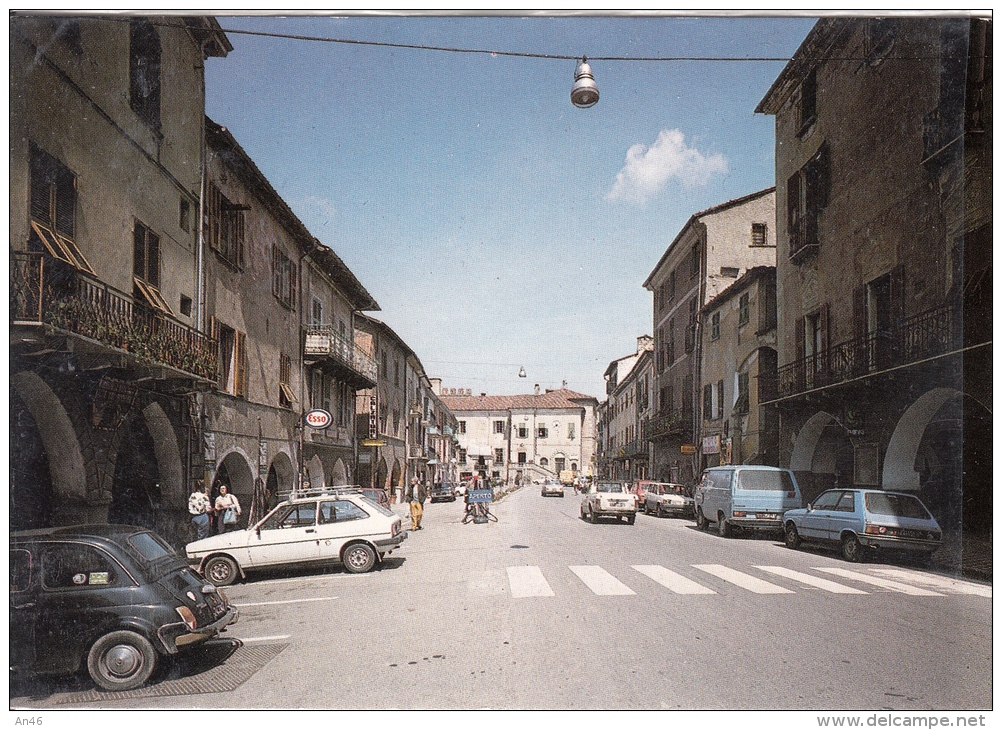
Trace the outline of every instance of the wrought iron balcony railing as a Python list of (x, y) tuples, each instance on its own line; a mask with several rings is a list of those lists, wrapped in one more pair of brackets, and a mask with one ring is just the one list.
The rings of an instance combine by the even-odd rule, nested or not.
[(132, 297), (86, 274), (63, 266), (47, 269), (41, 253), (12, 251), (10, 273), (10, 312), (13, 322), (43, 324), (95, 340), (107, 346), (126, 351), (144, 360), (172, 367), (208, 380), (215, 380), (217, 371), (217, 343), (206, 335), (169, 316), (133, 301)]
[(649, 438), (655, 438), (673, 435), (684, 435), (691, 424), (691, 419), (686, 418), (682, 412), (678, 411), (672, 411), (670, 412), (661, 412), (654, 415), (649, 422)]
[(777, 369), (776, 388), (764, 377), (760, 377), (760, 387), (765, 386), (774, 397), (782, 398), (819, 388), (841, 383), (895, 367), (911, 364), (927, 358), (945, 354), (959, 348), (962, 342), (961, 318), (957, 307), (951, 304), (926, 311), (905, 319), (889, 330), (841, 342), (815, 355), (807, 356)]
[(307, 359), (319, 360), (328, 358), (360, 376), (374, 385), (377, 381), (377, 366), (375, 361), (370, 355), (359, 348), (350, 340), (344, 337), (331, 325), (310, 325), (305, 328), (305, 355)]

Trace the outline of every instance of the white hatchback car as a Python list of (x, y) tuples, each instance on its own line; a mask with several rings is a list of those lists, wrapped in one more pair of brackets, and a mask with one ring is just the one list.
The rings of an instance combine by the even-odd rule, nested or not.
[(247, 571), (285, 566), (340, 563), (351, 573), (366, 573), (408, 537), (401, 524), (401, 518), (356, 490), (333, 490), (309, 496), (298, 496), (281, 503), (262, 519), (244, 530), (236, 530), (190, 543), (185, 547), (189, 562), (198, 564), (198, 571), (214, 585), (225, 586), (246, 575)]
[(597, 482), (583, 499), (580, 508), (581, 518), (594, 524), (599, 517), (610, 517), (621, 518), (631, 525), (635, 522), (637, 509), (636, 496), (629, 491), (628, 485), (616, 482)]
[(555, 495), (560, 497), (564, 497), (564, 485), (559, 481), (552, 479), (547, 479), (541, 487), (541, 496), (546, 496)]

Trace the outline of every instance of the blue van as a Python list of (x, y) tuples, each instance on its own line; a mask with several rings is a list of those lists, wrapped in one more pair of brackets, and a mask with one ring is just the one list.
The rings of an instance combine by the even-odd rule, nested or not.
[(754, 465), (730, 465), (706, 469), (693, 494), (697, 527), (705, 531), (711, 522), (716, 523), (718, 533), (723, 537), (730, 537), (734, 528), (783, 533), (783, 516), (785, 511), (802, 507), (800, 490), (792, 470), (774, 467)]

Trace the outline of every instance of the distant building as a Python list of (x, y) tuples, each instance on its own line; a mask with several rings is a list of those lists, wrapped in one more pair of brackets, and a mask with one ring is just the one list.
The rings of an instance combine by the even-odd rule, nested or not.
[(652, 443), (650, 474), (652, 479), (692, 485), (699, 477), (699, 457), (696, 442), (700, 429), (697, 401), (702, 359), (698, 312), (705, 304), (730, 285), (751, 267), (776, 265), (775, 188), (770, 188), (713, 207), (693, 215), (668, 247), (644, 283), (644, 287), (653, 292), (654, 358), (654, 386), (658, 411), (650, 421), (648, 436)]
[(582, 475), (594, 474), (597, 399), (564, 388), (540, 393), (537, 385), (533, 395), (489, 396), (485, 393), (475, 396), (467, 389), (443, 388), (441, 399), (457, 418), (458, 466), (459, 477), (464, 480), (476, 473), (510, 482), (517, 477), (522, 480), (559, 476), (561, 471), (570, 470)]
[(637, 349), (635, 353), (612, 361), (604, 373), (608, 397), (600, 408), (601, 435), (599, 462), (599, 475), (604, 478), (627, 481), (639, 480), (648, 478), (649, 462), (649, 443), (645, 437), (643, 414), (647, 412), (650, 404), (650, 385), (653, 378), (653, 338), (646, 335), (637, 338)]
[[(774, 404), (781, 414), (780, 461), (797, 472), (806, 500), (832, 486), (869, 486), (917, 493), (945, 528), (948, 544), (939, 552), (961, 569), (961, 547), (992, 540), (992, 389), (991, 366), (992, 128), (991, 21), (984, 18), (825, 18), (818, 22), (756, 109), (776, 118), (777, 221), (778, 371)], [(964, 570), (973, 555), (963, 554)]]
[(775, 267), (753, 267), (704, 306), (700, 313), (702, 338), (701, 393), (701, 429), (698, 447), (701, 468), (734, 463), (778, 465), (778, 416), (775, 407), (765, 407), (763, 403), (773, 399), (777, 364)]

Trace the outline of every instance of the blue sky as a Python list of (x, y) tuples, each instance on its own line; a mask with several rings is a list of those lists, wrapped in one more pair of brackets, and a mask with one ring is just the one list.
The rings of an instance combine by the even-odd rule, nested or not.
[[(604, 398), (603, 373), (610, 361), (634, 352), (638, 336), (652, 331), (652, 295), (641, 285), (692, 213), (774, 184), (774, 118), (754, 114), (754, 109), (785, 64), (781, 62), (590, 61), (601, 96), (594, 108), (576, 109), (568, 100), (576, 61), (327, 43), (231, 33), (233, 53), (207, 62), (207, 113), (232, 133), (314, 235), (337, 252), (381, 306), (377, 313), (418, 354), (428, 375), (477, 393), (512, 394), (562, 386)], [(790, 57), (814, 24), (812, 18), (444, 17), (217, 17), (223, 28), (351, 40), (574, 57)]]

